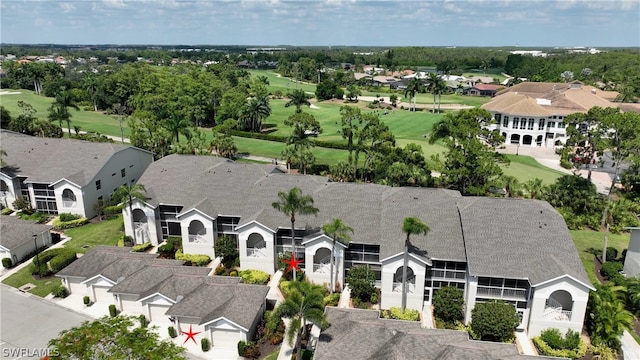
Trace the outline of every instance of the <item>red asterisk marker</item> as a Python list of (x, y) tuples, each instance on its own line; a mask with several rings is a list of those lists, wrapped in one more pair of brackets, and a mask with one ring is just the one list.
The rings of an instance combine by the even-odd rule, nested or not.
[(193, 342), (197, 344), (197, 341), (196, 341), (194, 336), (200, 333), (201, 332), (193, 332), (191, 323), (190, 326), (189, 332), (182, 331), (183, 334), (187, 336), (187, 337), (184, 342), (183, 345), (190, 339), (194, 341)]
[(288, 272), (294, 269), (299, 271), (299, 264), (303, 262), (301, 261), (296, 259), (292, 252), (291, 259), (289, 260), (284, 260), (285, 263), (289, 264), (289, 268), (285, 271)]

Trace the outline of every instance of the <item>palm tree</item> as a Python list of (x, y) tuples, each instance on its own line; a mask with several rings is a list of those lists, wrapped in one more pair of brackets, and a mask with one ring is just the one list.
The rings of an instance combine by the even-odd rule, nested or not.
[(260, 131), (262, 126), (262, 121), (268, 117), (271, 113), (271, 108), (267, 97), (253, 97), (248, 100), (247, 103), (240, 116), (240, 119), (244, 126), (244, 128), (250, 131)]
[[(273, 208), (285, 214), (290, 216), (291, 225), (292, 249), (293, 258), (296, 259), (295, 227), (296, 214), (307, 215), (311, 214), (316, 215), (319, 210), (313, 206), (314, 201), (312, 197), (308, 195), (302, 195), (302, 189), (295, 187), (286, 192), (282, 191), (278, 192), (279, 201), (272, 203)], [(293, 279), (296, 280), (296, 273), (294, 267), (293, 272)]]
[(49, 119), (53, 121), (55, 120), (59, 121), (61, 128), (62, 126), (62, 121), (66, 121), (68, 130), (69, 137), (71, 134), (70, 119), (72, 116), (68, 108), (73, 108), (79, 111), (79, 108), (70, 92), (67, 91), (63, 88), (55, 97), (55, 99), (49, 110), (50, 110)]
[(353, 233), (353, 228), (348, 226), (339, 218), (335, 218), (330, 222), (323, 225), (323, 232), (331, 237), (333, 241), (332, 246), (330, 264), (330, 291), (333, 293), (335, 290), (335, 285), (337, 282), (338, 275), (337, 277), (338, 272), (336, 272), (335, 277), (335, 283), (334, 280), (334, 270), (335, 255), (334, 257), (336, 243), (338, 240), (343, 244), (347, 245), (351, 240), (349, 233)]
[(289, 100), (285, 105), (285, 107), (294, 106), (296, 107), (296, 113), (300, 113), (302, 111), (301, 108), (302, 105), (311, 106), (308, 95), (301, 89), (296, 89), (288, 94)]
[(605, 285), (596, 285), (596, 292), (591, 292), (588, 307), (588, 311), (591, 315), (590, 324), (592, 337), (612, 348), (619, 348), (620, 344), (619, 338), (625, 329), (632, 329), (634, 318), (632, 313), (625, 309), (623, 300), (625, 296), (625, 288), (621, 286), (617, 286), (610, 284)]
[(538, 178), (533, 178), (535, 179), (530, 179), (526, 182), (523, 185), (525, 190), (529, 193), (529, 197), (532, 199), (536, 199), (540, 197), (542, 194), (544, 187), (542, 181), (542, 179)]
[(94, 109), (97, 113), (97, 96), (96, 98), (98, 87), (98, 82), (94, 74), (90, 73), (87, 73), (83, 80), (83, 85), (93, 103)]
[(507, 198), (508, 197), (513, 197), (515, 193), (516, 195), (519, 187), (519, 183), (518, 179), (512, 176), (506, 175), (502, 175), (502, 179), (505, 185), (504, 184)]
[(184, 135), (187, 139), (191, 138), (191, 133), (190, 129), (192, 124), (191, 124), (190, 120), (182, 116), (176, 112), (172, 112), (169, 118), (163, 122), (163, 126), (171, 135), (175, 137), (176, 143), (179, 143), (179, 138), (180, 134)]
[(322, 286), (314, 285), (308, 282), (293, 282), (290, 287), (283, 302), (275, 309), (273, 314), (276, 318), (287, 317), (291, 319), (286, 335), (289, 345), (293, 345), (293, 340), (296, 339), (296, 352), (298, 355), (298, 359), (300, 359), (301, 342), (297, 340), (297, 335), (301, 326), (303, 329), (303, 337), (306, 333), (306, 328), (305, 323), (308, 321), (318, 326), (322, 326), (326, 321), (323, 304), (325, 290)]
[(406, 306), (407, 296), (407, 272), (409, 255), (410, 237), (412, 235), (422, 234), (426, 235), (431, 229), (419, 219), (416, 217), (406, 217), (403, 222), (402, 230), (406, 235), (404, 250), (403, 272), (402, 285), (402, 302), (401, 309), (404, 314)]
[(113, 196), (118, 201), (127, 200), (128, 202), (130, 218), (133, 231), (134, 243), (137, 243), (136, 232), (134, 226), (133, 211), (132, 204), (134, 199), (137, 199), (141, 201), (146, 201), (146, 190), (143, 184), (134, 184), (133, 186), (123, 185), (116, 189)]
[(412, 111), (415, 111), (416, 107), (416, 93), (421, 91), (422, 87), (422, 83), (419, 79), (415, 78), (413, 78), (409, 83), (406, 88), (404, 94), (405, 97), (409, 97), (410, 101), (410, 110), (411, 108), (411, 102), (413, 99), (413, 107)]
[[(436, 95), (442, 92), (446, 87), (446, 83), (439, 77), (437, 73), (429, 73), (429, 76), (426, 81), (427, 83), (427, 88), (432, 92), (434, 97), (433, 100), (432, 112), (436, 112)], [(438, 106), (438, 112), (440, 111)]]

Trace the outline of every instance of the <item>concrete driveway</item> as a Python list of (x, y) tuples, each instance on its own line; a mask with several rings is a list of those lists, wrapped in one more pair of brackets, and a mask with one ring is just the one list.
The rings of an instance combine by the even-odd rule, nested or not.
[(37, 359), (46, 354), (48, 341), (58, 336), (60, 331), (79, 325), (83, 322), (94, 320), (90, 317), (56, 305), (46, 301), (34, 295), (26, 294), (5, 285), (0, 285), (0, 292), (1, 307), (0, 312), (0, 359)]

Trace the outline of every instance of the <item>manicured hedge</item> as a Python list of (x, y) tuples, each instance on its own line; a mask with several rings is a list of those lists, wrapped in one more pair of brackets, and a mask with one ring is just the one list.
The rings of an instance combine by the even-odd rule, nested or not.
[[(285, 143), (287, 142), (288, 138), (287, 136), (260, 133), (248, 132), (235, 130), (231, 132), (231, 135), (240, 137), (257, 139)], [(345, 143), (342, 143), (322, 140), (312, 139), (311, 141), (314, 145), (319, 147), (336, 149), (347, 150), (349, 146)]]
[(540, 352), (546, 356), (550, 356), (564, 358), (576, 359), (584, 357), (587, 351), (587, 346), (584, 342), (580, 341), (578, 347), (574, 349), (554, 349), (539, 337), (534, 337), (533, 340), (534, 343)]
[(53, 258), (49, 262), (49, 267), (53, 273), (56, 273), (64, 268), (70, 264), (78, 258), (75, 251), (71, 249), (63, 249), (61, 253)]
[[(59, 248), (58, 248), (45, 251), (37, 255), (33, 260), (29, 268), (32, 275), (40, 274), (42, 276), (46, 276), (59, 271), (77, 259), (76, 253), (73, 249)], [(38, 271), (38, 264), (39, 262), (40, 271)]]
[(7, 269), (11, 268), (13, 266), (12, 259), (7, 257), (3, 258), (2, 259), (2, 266)]
[(81, 216), (76, 214), (68, 213), (60, 213), (59, 216), (59, 220), (62, 222), (67, 222), (79, 219), (81, 218)]
[(6, 207), (2, 209), (0, 213), (3, 215), (9, 215), (13, 213), (13, 210), (10, 208)]
[(54, 229), (59, 230), (68, 229), (78, 227), (88, 223), (88, 219), (85, 217), (83, 217), (76, 219), (68, 221), (63, 221), (61, 217), (57, 218), (53, 221), (53, 225)]
[(111, 205), (113, 206), (108, 206), (103, 209), (103, 214), (107, 216), (109, 216), (120, 215), (122, 212), (122, 206), (120, 205)]
[(144, 252), (153, 246), (152, 245), (150, 242), (144, 242), (146, 243), (136, 245), (132, 247), (132, 252)]
[(189, 265), (206, 266), (212, 260), (208, 255), (198, 254), (183, 254), (181, 250), (178, 250), (175, 255), (176, 260), (183, 260)]
[(383, 310), (382, 314), (384, 318), (413, 321), (419, 321), (419, 311), (409, 309), (405, 309), (404, 314), (400, 308), (396, 307), (392, 307), (388, 310)]
[(251, 284), (264, 285), (268, 283), (270, 276), (269, 274), (263, 271), (257, 270), (245, 270), (238, 273), (238, 274), (242, 279), (242, 283)]

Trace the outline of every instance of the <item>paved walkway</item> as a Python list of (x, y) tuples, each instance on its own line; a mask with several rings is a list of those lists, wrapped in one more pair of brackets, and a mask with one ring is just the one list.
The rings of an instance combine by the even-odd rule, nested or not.
[(624, 360), (636, 360), (640, 359), (640, 346), (630, 334), (626, 329), (620, 339), (621, 341), (621, 347), (623, 351), (624, 356)]
[(516, 342), (522, 354), (527, 355), (534, 356), (538, 356), (537, 352), (534, 348), (532, 344), (527, 335), (526, 331), (517, 331), (515, 332), (516, 338)]
[(421, 326), (424, 328), (429, 329), (433, 329), (434, 327), (433, 310), (433, 306), (431, 305), (425, 305), (423, 306), (422, 315), (422, 321)]
[(348, 286), (345, 286), (341, 294), (340, 299), (338, 304), (338, 308), (350, 308), (350, 290)]

